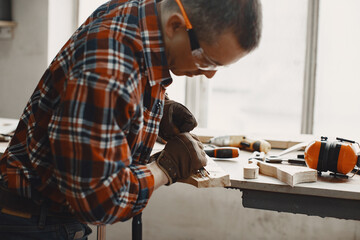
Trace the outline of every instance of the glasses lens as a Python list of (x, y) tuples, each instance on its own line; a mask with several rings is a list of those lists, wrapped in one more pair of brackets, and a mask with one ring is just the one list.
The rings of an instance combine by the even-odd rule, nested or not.
[(196, 67), (200, 70), (207, 71), (218, 71), (219, 69), (219, 67), (217, 66), (202, 66), (195, 62)]
[(192, 54), (195, 64), (196, 65), (198, 69), (206, 71), (214, 71), (218, 70), (219, 66), (215, 63), (209, 58), (207, 57), (202, 48), (199, 48), (192, 51)]

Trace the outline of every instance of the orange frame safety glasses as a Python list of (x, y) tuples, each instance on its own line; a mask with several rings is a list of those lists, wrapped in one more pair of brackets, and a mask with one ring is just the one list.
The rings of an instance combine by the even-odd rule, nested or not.
[(206, 55), (201, 47), (194, 31), (191, 23), (187, 15), (183, 5), (180, 0), (175, 0), (179, 7), (184, 18), (187, 32), (189, 37), (192, 55), (194, 60), (194, 62), (198, 69), (206, 71), (216, 71), (221, 66), (217, 64)]

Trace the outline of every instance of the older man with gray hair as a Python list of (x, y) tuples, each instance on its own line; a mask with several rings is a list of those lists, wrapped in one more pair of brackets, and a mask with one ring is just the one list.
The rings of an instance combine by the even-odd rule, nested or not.
[[(0, 160), (0, 236), (5, 239), (86, 239), (91, 231), (85, 223), (110, 224), (129, 219), (143, 210), (154, 190), (165, 184), (170, 184), (188, 177), (207, 164), (205, 154), (197, 137), (189, 133), (197, 124), (195, 118), (187, 108), (181, 104), (167, 99), (165, 91), (172, 81), (169, 70), (179, 76), (192, 76), (202, 74), (210, 79), (220, 67), (236, 62), (258, 46), (261, 33), (261, 7), (258, 0), (165, 0), (157, 2), (153, 0), (112, 0), (99, 7), (77, 30), (56, 56), (40, 80), (25, 108), (11, 142)], [(158, 135), (167, 141), (164, 150), (150, 157), (154, 143)]]

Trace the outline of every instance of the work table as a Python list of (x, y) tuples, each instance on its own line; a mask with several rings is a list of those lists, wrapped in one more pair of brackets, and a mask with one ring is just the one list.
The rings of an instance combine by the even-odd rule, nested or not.
[(257, 179), (244, 179), (243, 174), (243, 167), (252, 153), (242, 151), (237, 159), (229, 160), (220, 160), (216, 162), (220, 167), (230, 174), (231, 188), (240, 189), (243, 193), (242, 202), (244, 207), (277, 211), (282, 212), (299, 213), (324, 217), (333, 217), (343, 219), (347, 219), (360, 220), (360, 176), (352, 173), (347, 174), (350, 178), (346, 179), (332, 176), (327, 172), (318, 177), (316, 182), (296, 184), (293, 188), (277, 179), (260, 174)]
[[(258, 179), (245, 179), (243, 176), (243, 167), (248, 161), (252, 153), (241, 150), (238, 158), (227, 160), (214, 160), (225, 172), (230, 174), (231, 188), (238, 189), (243, 193), (242, 198), (242, 203), (244, 207), (276, 211), (283, 212), (298, 213), (323, 217), (333, 217), (343, 219), (347, 219), (360, 220), (360, 175), (351, 173), (348, 173), (349, 179), (331, 176), (329, 172), (324, 172), (318, 177), (316, 182), (304, 183), (297, 184), (293, 187), (275, 178), (259, 174)], [(267, 155), (275, 155), (282, 150), (273, 148), (280, 148), (280, 141), (283, 149), (285, 144), (290, 143), (285, 148), (289, 148), (295, 142), (308, 142), (314, 140), (320, 139), (320, 136), (304, 135), (300, 135), (294, 136), (262, 136), (261, 139), (275, 139), (272, 144), (273, 149)], [(197, 128), (194, 133), (205, 138), (230, 134), (228, 132)], [(302, 152), (293, 152), (286, 155), (288, 157), (293, 157)], [(256, 137), (252, 139), (260, 139)]]
[[(230, 174), (231, 185), (235, 188), (256, 190), (263, 191), (274, 191), (282, 193), (309, 195), (324, 197), (339, 198), (345, 199), (360, 200), (360, 175), (355, 174), (352, 178), (353, 173), (348, 174), (349, 178), (347, 179), (331, 176), (328, 172), (322, 173), (322, 175), (318, 177), (316, 182), (298, 184), (292, 187), (274, 178), (260, 174), (257, 179), (244, 179), (243, 174), (243, 167), (247, 160), (252, 155), (249, 152), (241, 151), (238, 158), (231, 160), (220, 160), (216, 162), (220, 167)], [(273, 149), (272, 153), (276, 153), (277, 151)]]
[[(242, 203), (244, 207), (261, 209), (295, 213), (300, 213), (325, 217), (334, 217), (338, 218), (360, 220), (360, 175), (355, 175), (346, 179), (330, 176), (328, 172), (318, 177), (316, 182), (298, 184), (292, 187), (274, 178), (259, 174), (258, 179), (244, 179), (243, 174), (243, 167), (247, 162), (252, 153), (244, 151), (240, 151), (239, 157), (233, 159), (221, 160), (214, 160), (222, 169), (230, 175), (231, 188), (238, 189), (243, 192)], [(4, 142), (0, 142), (0, 156), (5, 150), (8, 143)], [(155, 149), (163, 149), (162, 145), (155, 145)], [(272, 150), (271, 154), (276, 154), (277, 150)], [(354, 175), (349, 172), (348, 176)]]

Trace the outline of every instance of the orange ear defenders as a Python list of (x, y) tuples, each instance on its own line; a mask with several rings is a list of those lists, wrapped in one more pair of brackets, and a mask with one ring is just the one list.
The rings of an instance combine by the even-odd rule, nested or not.
[(337, 141), (327, 141), (327, 137), (321, 137), (321, 141), (315, 141), (311, 143), (306, 147), (304, 157), (305, 155), (305, 160), (308, 167), (314, 169), (318, 170), (320, 172), (326, 171), (330, 171), (336, 173), (346, 174), (353, 170), (356, 164), (360, 168), (359, 144), (354, 141), (348, 140), (341, 138), (336, 138)]

